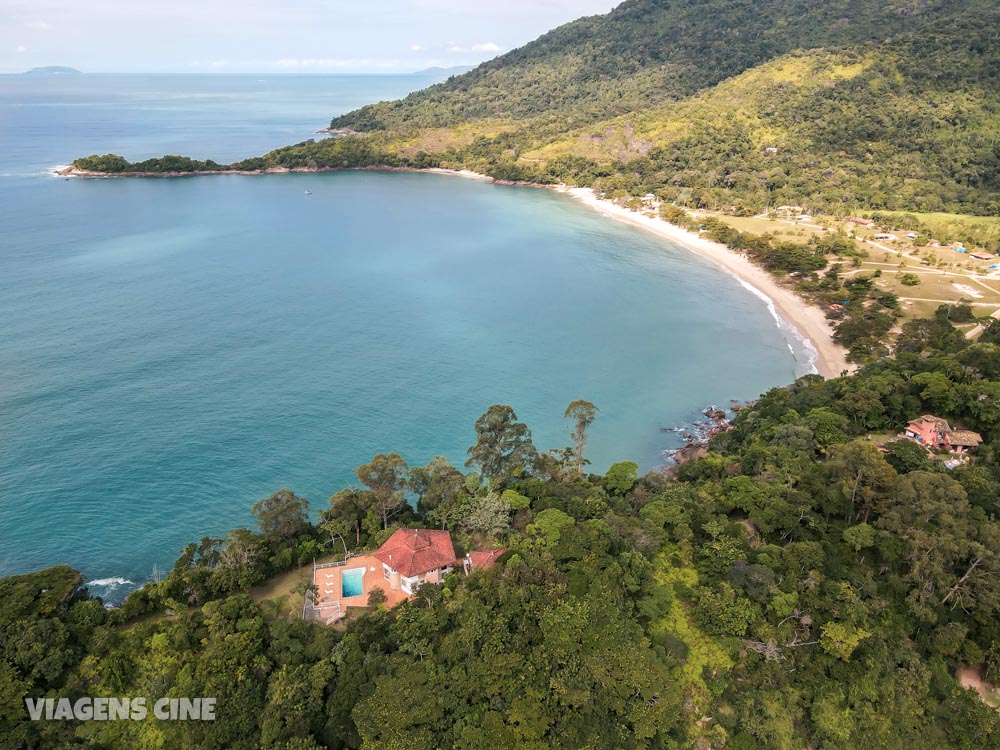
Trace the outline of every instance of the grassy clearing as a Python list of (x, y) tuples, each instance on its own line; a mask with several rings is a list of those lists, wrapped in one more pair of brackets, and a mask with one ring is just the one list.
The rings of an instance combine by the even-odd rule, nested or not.
[(1000, 217), (989, 217), (947, 213), (910, 213), (930, 230), (932, 234), (943, 242), (962, 240), (969, 246), (991, 246), (996, 247), (1000, 242)]
[(760, 235), (771, 234), (780, 240), (806, 243), (812, 236), (824, 234), (827, 230), (819, 226), (814, 226), (818, 221), (808, 223), (758, 217), (739, 217), (726, 215), (715, 212), (698, 212), (695, 216), (716, 218), (741, 232), (747, 232)]
[[(902, 297), (927, 298), (952, 302), (962, 301), (1000, 306), (1000, 293), (995, 292), (963, 276), (947, 275), (931, 273), (921, 273), (914, 269), (904, 269), (894, 272), (884, 270), (879, 282), (879, 286)], [(907, 286), (902, 283), (903, 273), (915, 273), (921, 281), (917, 286)]]
[[(311, 581), (313, 568), (310, 564), (279, 575), (251, 589), (248, 593), (251, 598), (265, 607), (265, 611), (284, 616), (301, 616), (303, 604), (303, 596), (293, 590), (301, 583)], [(330, 556), (316, 561), (318, 563), (332, 562), (339, 559), (339, 556)]]
[[(717, 212), (699, 211), (690, 213), (695, 219), (713, 217), (740, 231), (760, 235), (769, 234), (781, 241), (805, 243), (813, 236), (823, 234), (832, 229), (842, 229), (855, 237), (859, 245), (868, 255), (857, 267), (848, 259), (829, 258), (830, 262), (841, 262), (844, 275), (881, 273), (876, 283), (880, 288), (901, 298), (902, 323), (915, 318), (930, 317), (941, 304), (971, 303), (977, 317), (985, 318), (1000, 308), (1000, 278), (993, 277), (987, 267), (1000, 260), (975, 260), (968, 254), (955, 252), (950, 246), (932, 247), (918, 247), (900, 230), (893, 232), (899, 239), (892, 241), (875, 241), (874, 236), (882, 230), (863, 228), (831, 217), (817, 216), (806, 223), (760, 216), (748, 217), (731, 216)], [(988, 225), (1000, 232), (1000, 219), (944, 214), (923, 214), (919, 216), (937, 218), (939, 226), (958, 225), (971, 226)], [(913, 287), (902, 284), (904, 273), (918, 276), (919, 283)]]
[(461, 149), (468, 146), (480, 138), (493, 139), (504, 133), (517, 131), (516, 125), (504, 120), (480, 120), (475, 122), (462, 124), (447, 128), (430, 128), (409, 132), (398, 132), (391, 134), (387, 147), (389, 151), (411, 158), (422, 152), (433, 154), (441, 153), (453, 149)]

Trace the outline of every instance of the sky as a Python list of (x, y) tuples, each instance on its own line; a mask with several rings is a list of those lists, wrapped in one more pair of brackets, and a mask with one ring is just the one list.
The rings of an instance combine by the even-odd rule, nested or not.
[(67, 65), (85, 72), (262, 73), (389, 73), (478, 63), (526, 43), (546, 31), (581, 16), (607, 12), (622, 0), (288, 0), (0, 0), (0, 73), (13, 73), (44, 65)]

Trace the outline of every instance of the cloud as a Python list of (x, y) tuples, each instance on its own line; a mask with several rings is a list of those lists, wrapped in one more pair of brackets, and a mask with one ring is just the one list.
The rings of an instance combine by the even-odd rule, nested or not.
[(489, 42), (473, 44), (469, 47), (464, 47), (454, 42), (448, 42), (447, 51), (450, 53), (459, 53), (474, 52), (481, 53), (485, 52), (490, 53), (498, 53), (503, 49), (494, 42)]
[(353, 58), (284, 58), (273, 62), (272, 67), (289, 70), (315, 69), (334, 70), (392, 69), (406, 65), (400, 61), (387, 59)]
[[(505, 0), (501, 3), (467, 0), (392, 0), (381, 5), (330, 0), (292, 0), (283, 4), (268, 0), (170, 0), (166, 2), (125, 2), (121, 0), (0, 0), (0, 69), (23, 67), (27, 56), (58, 54), (83, 69), (110, 71), (191, 71), (193, 67), (209, 72), (271, 71), (276, 72), (355, 72), (360, 61), (376, 60), (373, 72), (414, 69), (432, 58), (442, 67), (463, 63), (470, 64), (498, 55), (580, 15), (609, 10), (619, 0)], [(327, 23), (326, 10), (336, 7), (336, 23)], [(94, 44), (94, 39), (113, 39), (115, 44)], [(18, 44), (30, 49), (17, 53)]]

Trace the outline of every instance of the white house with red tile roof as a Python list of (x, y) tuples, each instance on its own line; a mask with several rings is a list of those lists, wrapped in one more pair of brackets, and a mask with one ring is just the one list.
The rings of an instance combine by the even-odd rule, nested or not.
[(382, 563), (384, 579), (388, 581), (391, 590), (401, 590), (411, 595), (422, 583), (439, 583), (445, 574), (451, 571), (457, 560), (449, 532), (440, 530), (414, 529), (399, 529), (374, 553), (374, 557)]

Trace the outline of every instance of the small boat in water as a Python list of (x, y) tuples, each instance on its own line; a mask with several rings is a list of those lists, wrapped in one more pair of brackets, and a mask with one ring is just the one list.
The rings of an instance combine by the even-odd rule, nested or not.
[(311, 191), (307, 190), (305, 190), (304, 193), (306, 195), (311, 195)]

